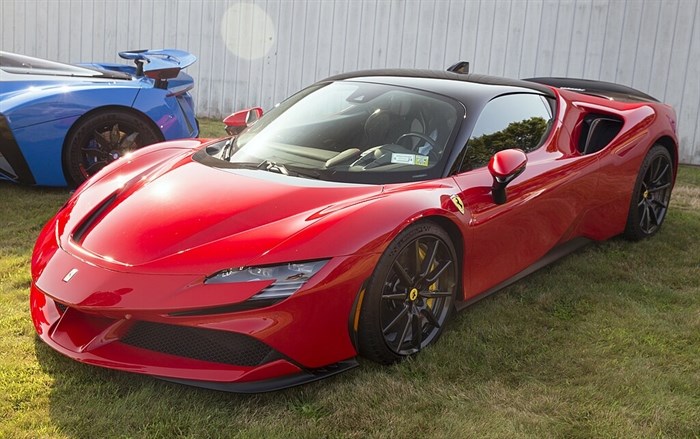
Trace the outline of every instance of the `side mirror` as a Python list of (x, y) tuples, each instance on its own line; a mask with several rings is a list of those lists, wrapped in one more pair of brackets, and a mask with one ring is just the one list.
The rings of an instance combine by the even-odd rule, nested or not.
[(527, 162), (527, 156), (521, 149), (508, 149), (497, 152), (489, 161), (488, 168), (493, 178), (492, 191), (492, 197), (495, 204), (503, 204), (507, 201), (506, 186), (522, 173), (525, 169)]
[(244, 110), (238, 111), (226, 117), (223, 121), (225, 125), (226, 132), (230, 135), (236, 135), (242, 131), (245, 128), (251, 125), (261, 117), (263, 113), (262, 107), (254, 107)]

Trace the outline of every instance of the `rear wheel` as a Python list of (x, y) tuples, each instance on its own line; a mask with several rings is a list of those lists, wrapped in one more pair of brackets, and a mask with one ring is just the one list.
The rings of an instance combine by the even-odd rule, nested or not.
[(639, 240), (651, 236), (657, 232), (663, 223), (668, 209), (674, 178), (674, 171), (671, 157), (667, 149), (660, 145), (654, 145), (648, 153), (643, 162), (638, 175), (631, 202), (624, 236), (631, 240)]
[(410, 226), (400, 233), (389, 246), (380, 259), (368, 285), (362, 305), (358, 331), (361, 354), (379, 363), (390, 364), (416, 353), (437, 340), (452, 312), (459, 278), (459, 269), (455, 249), (448, 234), (434, 222), (424, 221)]
[(118, 111), (102, 111), (89, 116), (77, 124), (67, 139), (64, 154), (64, 167), (69, 184), (78, 185), (113, 161), (138, 148), (161, 141), (161, 134), (148, 123), (139, 117), (127, 112)]

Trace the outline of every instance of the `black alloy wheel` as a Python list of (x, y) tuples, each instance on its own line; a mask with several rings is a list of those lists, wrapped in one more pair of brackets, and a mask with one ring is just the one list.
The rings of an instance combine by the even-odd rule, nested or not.
[(162, 136), (151, 125), (135, 115), (122, 111), (114, 111), (96, 113), (79, 122), (68, 137), (64, 154), (64, 165), (69, 182), (76, 186), (96, 173), (110, 163), (125, 155), (142, 147), (162, 140)]
[(458, 283), (459, 269), (456, 253), (450, 238), (444, 230), (432, 222), (426, 221), (408, 227), (392, 242), (380, 260), (370, 282), (361, 310), (359, 333), (361, 354), (381, 363), (389, 364), (416, 353), (437, 340), (452, 312)]
[(672, 160), (667, 149), (660, 145), (655, 145), (649, 152), (641, 166), (633, 195), (624, 236), (629, 239), (636, 240), (651, 236), (657, 232), (663, 223), (668, 210), (674, 178), (674, 169)]

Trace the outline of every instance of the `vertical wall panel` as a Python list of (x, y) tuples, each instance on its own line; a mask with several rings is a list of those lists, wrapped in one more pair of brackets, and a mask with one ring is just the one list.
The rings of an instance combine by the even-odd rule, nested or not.
[(591, 9), (591, 3), (581, 1), (576, 3), (573, 11), (571, 27), (572, 31), (572, 36), (569, 42), (568, 58), (567, 67), (565, 75), (571, 77), (582, 77), (584, 74), (584, 68), (587, 61), (588, 43), (588, 37), (590, 29)]
[(680, 9), (677, 3), (669, 2), (661, 7), (659, 13), (659, 19), (656, 24), (656, 39), (654, 51), (650, 64), (650, 72), (649, 83), (647, 91), (653, 96), (664, 96), (669, 75), (669, 69), (671, 58), (675, 28), (676, 17)]
[(444, 49), (442, 53), (442, 65), (449, 66), (462, 59), (462, 36), (465, 24), (464, 21), (464, 13), (466, 6), (463, 2), (451, 0), (448, 5), (446, 20), (444, 23), (445, 31), (445, 42)]
[(601, 66), (603, 59), (604, 50), (608, 42), (606, 35), (606, 30), (608, 21), (609, 5), (603, 2), (594, 2), (591, 9), (590, 18), (586, 39), (585, 61), (584, 63), (582, 77), (593, 78), (600, 76)]
[[(384, 61), (381, 65), (392, 66), (399, 66), (401, 62), (401, 51), (403, 39), (395, 36), (402, 33), (401, 27), (404, 23), (406, 6), (405, 2), (389, 2), (390, 10), (387, 23), (388, 32), (386, 44), (386, 54)], [(331, 73), (334, 74), (340, 72), (331, 64)], [(338, 45), (336, 50), (342, 50), (342, 46)]]
[(326, 76), (358, 69), (393, 67), (442, 69), (459, 60), (469, 60), (473, 72), (516, 77), (545, 76), (571, 76), (617, 82), (638, 88), (674, 106), (678, 113), (682, 161), (700, 164), (700, 1), (690, 0), (89, 0), (0, 0), (0, 49), (67, 62), (90, 61), (124, 62), (116, 56), (119, 50), (170, 47), (189, 51), (198, 56), (198, 62), (187, 70), (197, 81), (193, 92), (200, 115), (220, 117), (245, 106), (260, 105), (267, 109), (295, 91)]
[(690, 30), (690, 43), (686, 57), (687, 63), (679, 65), (679, 69), (685, 68), (685, 75), (683, 83), (683, 93), (680, 105), (676, 105), (676, 109), (679, 113), (679, 126), (682, 128), (680, 134), (682, 150), (681, 157), (683, 161), (700, 164), (700, 150), (698, 146), (700, 134), (698, 128), (700, 97), (700, 75), (698, 71), (698, 65), (700, 58), (700, 28), (697, 24), (700, 19), (700, 7), (696, 3), (694, 14), (692, 10), (685, 12), (691, 17), (693, 26)]
[(510, 77), (519, 77), (521, 61), (521, 55), (523, 51), (523, 46), (528, 4), (527, 2), (522, 2), (516, 1), (512, 3), (510, 13), (509, 26), (506, 30), (508, 37), (505, 53), (503, 75)]
[(555, 28), (555, 32), (554, 45), (551, 63), (551, 69), (548, 75), (555, 76), (567, 76), (572, 44), (574, 40), (572, 33), (575, 16), (575, 3), (571, 1), (559, 2), (557, 10), (557, 16), (556, 21), (551, 23), (551, 26)]
[(647, 3), (642, 5), (642, 11), (639, 37), (634, 48), (635, 56), (635, 61), (630, 84), (636, 88), (649, 90), (649, 86), (651, 66), (658, 34), (656, 25), (658, 20), (661, 4)]
[[(440, 69), (445, 68), (445, 58), (444, 54), (447, 46), (448, 36), (448, 28), (450, 8), (450, 2), (446, 2), (443, 8), (434, 8), (434, 13), (432, 23), (431, 48), (438, 47), (443, 49), (439, 51), (431, 50), (429, 54), (429, 60), (428, 64), (430, 68)], [(449, 65), (454, 63), (449, 63)]]
[(548, 76), (553, 70), (554, 49), (557, 38), (557, 27), (559, 8), (559, 1), (547, 0), (543, 5), (541, 12), (540, 23), (540, 28), (536, 31), (538, 32), (537, 47), (535, 57), (535, 72), (534, 76)]
[(631, 85), (635, 67), (637, 48), (640, 34), (642, 31), (640, 24), (642, 11), (645, 3), (634, 0), (625, 2), (625, 14), (623, 18), (622, 34), (620, 40), (620, 46), (619, 55), (616, 72), (613, 82), (617, 82)]
[(493, 72), (494, 75), (503, 76), (504, 72), (506, 55), (509, 37), (509, 29), (511, 29), (511, 25), (510, 21), (511, 17), (511, 3), (507, 2), (494, 3), (493, 18), (493, 26), (491, 30), (491, 44), (488, 51), (488, 72)]
[(413, 55), (413, 67), (418, 68), (426, 68), (430, 66), (430, 55), (433, 50), (433, 31), (435, 26), (434, 17), (435, 8), (433, 6), (432, 2), (424, 1), (419, 1), (417, 6), (418, 16), (417, 26), (413, 30), (405, 29), (405, 31), (413, 31), (416, 35), (415, 51)]
[(534, 0), (525, 2), (526, 7), (524, 15), (525, 22), (523, 39), (518, 62), (518, 72), (512, 76), (518, 78), (535, 77), (536, 71), (538, 48), (539, 34), (541, 22), (543, 3), (541, 0)]

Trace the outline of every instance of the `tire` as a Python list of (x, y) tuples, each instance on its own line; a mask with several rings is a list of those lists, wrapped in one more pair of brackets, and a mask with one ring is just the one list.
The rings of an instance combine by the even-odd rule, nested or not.
[(381, 257), (371, 277), (362, 302), (358, 331), (360, 354), (381, 364), (391, 364), (418, 352), (438, 339), (454, 308), (455, 295), (459, 284), (460, 269), (454, 246), (448, 234), (432, 221), (423, 221), (409, 226), (394, 239)]
[(68, 183), (77, 186), (108, 164), (129, 152), (162, 140), (162, 135), (147, 121), (133, 114), (120, 110), (107, 110), (97, 112), (79, 121), (71, 130), (65, 144), (63, 156), (64, 170)]
[(667, 149), (657, 144), (652, 147), (643, 161), (634, 187), (625, 230), (623, 236), (627, 239), (634, 241), (640, 240), (654, 235), (662, 225), (668, 209), (674, 178), (674, 169), (671, 157)]

